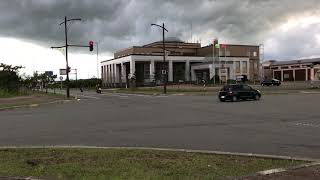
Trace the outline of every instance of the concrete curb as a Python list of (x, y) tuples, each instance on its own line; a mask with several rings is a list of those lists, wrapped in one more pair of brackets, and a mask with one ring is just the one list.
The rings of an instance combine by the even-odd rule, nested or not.
[(0, 180), (44, 180), (42, 179), (30, 177), (1, 177), (0, 175)]
[(23, 105), (13, 106), (4, 107), (0, 108), (0, 111), (11, 109), (26, 108), (30, 108), (37, 107), (41, 105), (53, 104), (58, 103), (66, 103), (71, 101), (73, 100), (57, 100), (55, 101), (48, 102), (42, 103), (35, 103)]
[(308, 163), (292, 167), (286, 168), (281, 168), (273, 169), (262, 171), (249, 175), (240, 177), (235, 177), (230, 179), (238, 180), (245, 179), (250, 179), (254, 177), (264, 176), (269, 175), (281, 173), (288, 171), (295, 170), (299, 169), (304, 168), (315, 166), (316, 166), (320, 165), (320, 161), (318, 161), (316, 162)]
[(65, 149), (63, 148), (80, 149), (118, 149), (139, 150), (147, 150), (168, 151), (182, 152), (193, 153), (199, 153), (208, 154), (225, 155), (238, 156), (253, 157), (260, 158), (275, 159), (292, 160), (301, 161), (316, 162), (320, 162), (320, 159), (307, 158), (301, 157), (284, 156), (274, 155), (258, 154), (252, 153), (248, 153), (230, 152), (220, 151), (200, 150), (185, 149), (165, 148), (144, 147), (113, 147), (95, 146), (91, 146), (75, 145), (77, 146), (69, 145), (54, 145), (52, 146), (1, 146), (0, 149), (25, 149), (50, 148)]

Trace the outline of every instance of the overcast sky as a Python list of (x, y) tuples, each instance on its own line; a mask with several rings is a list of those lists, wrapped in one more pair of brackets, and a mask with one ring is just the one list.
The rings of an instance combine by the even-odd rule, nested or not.
[[(65, 15), (69, 18), (82, 18), (83, 22), (73, 22), (69, 29), (69, 43), (78, 44), (87, 44), (91, 40), (99, 42), (99, 61), (111, 58), (114, 51), (136, 45), (140, 45), (161, 39), (161, 30), (149, 27), (151, 23), (165, 23), (169, 32), (166, 36), (175, 36), (185, 41), (201, 42), (203, 46), (209, 44), (215, 36), (222, 43), (265, 45), (265, 59), (278, 59), (282, 60), (306, 57), (320, 57), (320, 4), (318, 0), (0, 0), (0, 61), (8, 64), (23, 65), (27, 67), (22, 71), (29, 74), (35, 71), (53, 70), (57, 73), (59, 68), (63, 68), (65, 64), (64, 54), (59, 51), (50, 49), (51, 46), (64, 45), (64, 28), (58, 24), (63, 21)], [(89, 52), (87, 48), (73, 48), (70, 53), (70, 67), (78, 69), (80, 79), (96, 76), (97, 61), (95, 52)]]

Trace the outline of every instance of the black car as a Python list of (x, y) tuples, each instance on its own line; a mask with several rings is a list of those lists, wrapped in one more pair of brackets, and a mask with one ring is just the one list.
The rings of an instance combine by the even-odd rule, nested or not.
[(259, 90), (254, 89), (251, 87), (247, 85), (243, 84), (232, 84), (230, 85), (226, 85), (219, 91), (219, 95), (218, 96), (220, 101), (223, 102), (227, 100), (236, 101), (238, 101), (242, 99), (244, 100), (249, 99), (260, 100), (261, 96), (261, 94)]
[(276, 79), (272, 79), (270, 80), (265, 80), (261, 82), (261, 85), (264, 86), (278, 86), (282, 83), (278, 80)]

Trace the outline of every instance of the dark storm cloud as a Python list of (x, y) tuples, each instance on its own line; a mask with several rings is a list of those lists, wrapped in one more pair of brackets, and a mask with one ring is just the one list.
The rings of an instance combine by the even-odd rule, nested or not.
[(201, 0), (117, 0), (0, 0), (0, 36), (8, 36), (38, 43), (44, 46), (62, 45), (64, 40), (63, 27), (59, 27), (58, 23), (60, 23), (65, 15), (72, 18), (81, 17), (85, 22), (74, 22), (70, 28), (69, 38), (71, 43), (86, 43), (91, 40), (100, 42), (100, 47), (106, 52), (111, 52), (134, 45), (139, 45), (160, 39), (160, 30), (156, 28), (150, 27), (150, 23), (160, 23), (165, 22), (169, 30), (168, 36), (177, 36), (184, 40), (190, 39), (190, 27), (192, 23), (193, 33), (194, 34), (204, 38), (211, 38), (204, 35), (222, 37), (229, 42), (250, 43), (258, 44), (263, 42), (266, 34), (275, 27), (286, 21), (288, 17), (301, 14), (306, 12), (311, 13), (318, 13), (319, 4), (317, 0)]

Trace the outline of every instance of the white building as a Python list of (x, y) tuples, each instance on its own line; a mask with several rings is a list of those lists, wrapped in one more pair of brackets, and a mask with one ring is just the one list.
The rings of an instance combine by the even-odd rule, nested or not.
[[(240, 52), (244, 49), (254, 49), (256, 52), (256, 46), (230, 45), (228, 51), (225, 49), (220, 51), (220, 58), (216, 57), (212, 58), (213, 52), (220, 50), (218, 49), (212, 47), (214, 46), (201, 47), (201, 45), (197, 43), (186, 43), (174, 38), (172, 38), (165, 41), (166, 50), (171, 52), (166, 57), (165, 63), (163, 63), (163, 57), (162, 42), (157, 42), (138, 47), (129, 48), (115, 53), (115, 58), (101, 62), (101, 68), (103, 84), (106, 86), (117, 87), (128, 85), (129, 79), (134, 77), (138, 86), (161, 84), (163, 81), (163, 77), (167, 76), (167, 81), (170, 83), (185, 82), (196, 82), (202, 79), (209, 81), (213, 79), (217, 74), (222, 81), (230, 79), (236, 79), (236, 76), (241, 75), (246, 75), (248, 79), (253, 78), (253, 74), (258, 74), (258, 72), (251, 72), (254, 67), (249, 67), (255, 65), (251, 62), (255, 60), (247, 56), (247, 51)], [(259, 70), (258, 66), (255, 71)], [(167, 75), (162, 74), (167, 73)]]

